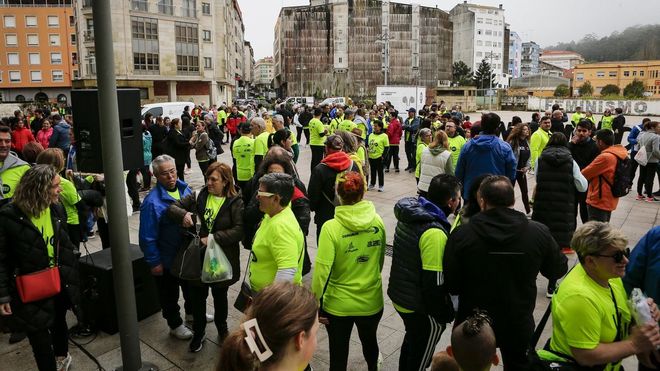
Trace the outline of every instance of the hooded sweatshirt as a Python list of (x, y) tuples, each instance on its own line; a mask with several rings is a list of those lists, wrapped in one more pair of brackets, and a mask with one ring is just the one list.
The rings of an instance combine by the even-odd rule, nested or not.
[(628, 155), (627, 151), (622, 145), (613, 145), (603, 150), (587, 167), (582, 170), (582, 173), (589, 183), (587, 194), (587, 204), (598, 209), (606, 211), (612, 211), (616, 209), (619, 199), (613, 196), (609, 184), (613, 184), (617, 160), (624, 160)]
[(2, 200), (10, 199), (13, 195), (18, 184), (23, 175), (30, 167), (28, 163), (11, 154), (10, 153), (4, 161), (5, 162), (0, 162), (0, 205), (4, 204)]
[(494, 135), (481, 135), (477, 138), (469, 141), (463, 146), (455, 171), (455, 175), (463, 183), (463, 194), (466, 198), (474, 178), (482, 174), (503, 175), (508, 177), (513, 184), (516, 177), (516, 170), (517, 162), (511, 146)]
[(430, 147), (424, 148), (421, 154), (419, 180), (418, 189), (427, 193), (431, 181), (436, 175), (443, 174), (453, 174), (454, 170), (452, 160), (451, 161), (452, 152), (440, 146), (432, 148)]
[(335, 217), (324, 224), (321, 231), (312, 282), (312, 290), (321, 303), (324, 311), (336, 316), (368, 316), (378, 313), (383, 307), (383, 300), (381, 272), (384, 260), (386, 243), (385, 227), (372, 202), (364, 200), (353, 205), (339, 206), (335, 207)]
[(318, 229), (326, 221), (333, 218), (335, 209), (335, 187), (337, 174), (347, 170), (352, 165), (351, 171), (359, 172), (359, 164), (351, 159), (349, 155), (344, 152), (340, 151), (328, 155), (313, 169), (308, 186), (308, 192), (311, 210), (315, 212), (314, 219)]

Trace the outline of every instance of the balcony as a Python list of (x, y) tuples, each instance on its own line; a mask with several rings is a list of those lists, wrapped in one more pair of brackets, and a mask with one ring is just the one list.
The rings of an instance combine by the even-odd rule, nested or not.
[(88, 30), (83, 32), (83, 41), (86, 43), (90, 42), (94, 42), (95, 39), (93, 30)]

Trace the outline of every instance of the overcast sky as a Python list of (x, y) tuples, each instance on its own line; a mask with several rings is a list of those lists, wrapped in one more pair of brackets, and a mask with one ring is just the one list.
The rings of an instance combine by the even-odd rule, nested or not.
[[(550, 1), (528, 0), (472, 0), (471, 3), (496, 6), (502, 2), (505, 12), (505, 21), (511, 25), (511, 30), (517, 32), (526, 41), (535, 41), (543, 47), (562, 42), (581, 39), (585, 34), (594, 33), (603, 37), (614, 31), (621, 31), (630, 26), (644, 24), (657, 24), (660, 11), (660, 1), (656, 0), (558, 0)], [(285, 6), (308, 5), (309, 0), (238, 0), (242, 11), (245, 28), (245, 39), (251, 42), (256, 60), (273, 54), (272, 50), (274, 26), (281, 7)], [(460, 1), (416, 0), (398, 0), (399, 3), (416, 3), (426, 6), (437, 6), (447, 11)]]

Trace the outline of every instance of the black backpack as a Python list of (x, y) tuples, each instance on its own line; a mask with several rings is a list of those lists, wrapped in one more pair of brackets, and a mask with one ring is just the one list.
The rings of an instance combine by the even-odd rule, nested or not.
[[(609, 185), (613, 196), (618, 198), (626, 195), (630, 192), (632, 183), (631, 176), (631, 169), (633, 160), (628, 157), (621, 159), (616, 156), (617, 155), (611, 154), (616, 157), (617, 162), (614, 174), (613, 182), (611, 183), (604, 177), (601, 175), (599, 176), (601, 181), (600, 186), (604, 182)], [(602, 189), (599, 189), (599, 197), (602, 197)]]

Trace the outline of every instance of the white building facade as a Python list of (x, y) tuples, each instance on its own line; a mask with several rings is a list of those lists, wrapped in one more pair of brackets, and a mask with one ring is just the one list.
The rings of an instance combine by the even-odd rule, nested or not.
[(513, 78), (517, 78), (521, 76), (521, 69), (522, 47), (522, 38), (515, 32), (510, 32), (509, 49), (509, 56), (508, 71), (509, 75)]
[(546, 63), (566, 70), (569, 69), (573, 69), (576, 65), (584, 63), (585, 59), (579, 54), (575, 52), (570, 51), (552, 50), (543, 50), (538, 60)]

